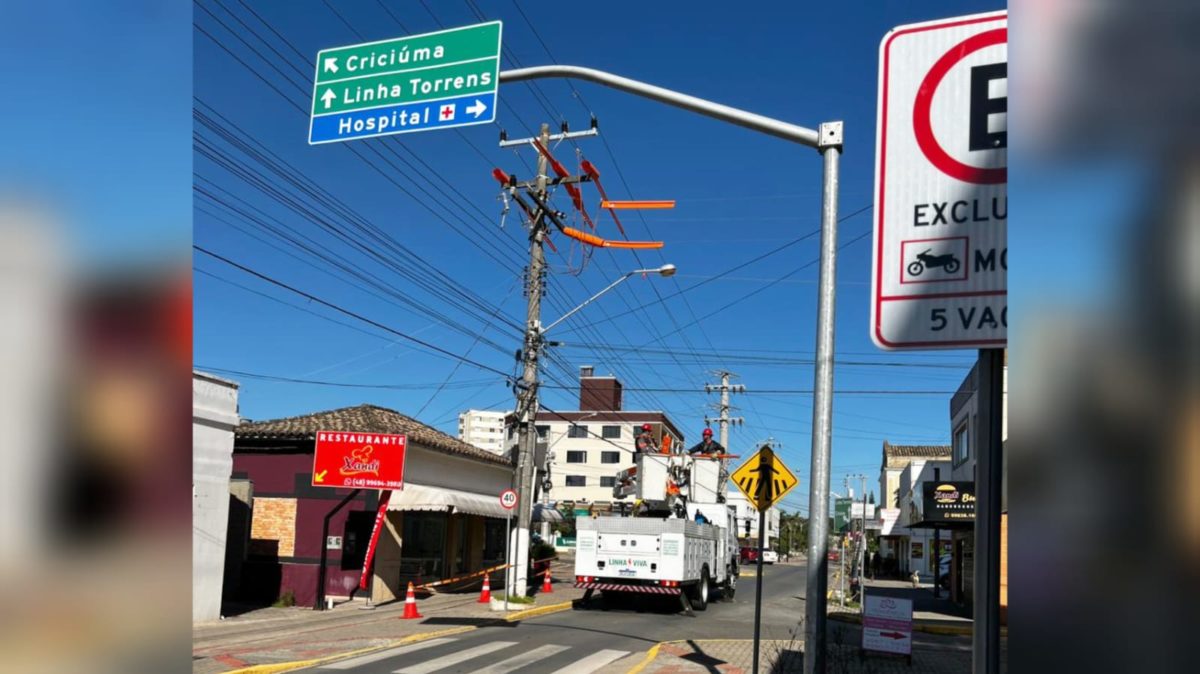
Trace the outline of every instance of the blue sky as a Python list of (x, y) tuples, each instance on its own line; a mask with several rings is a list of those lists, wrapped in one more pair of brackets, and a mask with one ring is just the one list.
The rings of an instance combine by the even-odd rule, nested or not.
[[(502, 224), (493, 166), (528, 178), (534, 155), (496, 147), (501, 127), (512, 137), (526, 137), (544, 121), (583, 129), (594, 112), (603, 137), (559, 144), (553, 152), (572, 168), (578, 151), (600, 169), (604, 186), (614, 198), (676, 199), (676, 209), (622, 216), (631, 238), (666, 241), (660, 252), (599, 251), (583, 264), (582, 251), (556, 236), (544, 320), (553, 320), (627, 270), (673, 262), (680, 271), (674, 279), (634, 278), (555, 329), (556, 350), (542, 401), (551, 409), (574, 409), (579, 365), (614, 374), (627, 385), (626, 408), (665, 409), (693, 440), (703, 426), (710, 369), (732, 369), (749, 392), (733, 397), (746, 424), (732, 431), (731, 450), (744, 454), (770, 435), (782, 443), (781, 454), (802, 480), (784, 507), (806, 509), (812, 396), (769, 392), (812, 389), (818, 235), (750, 264), (746, 263), (818, 228), (822, 163), (815, 151), (586, 83), (504, 84), (497, 124), (320, 146), (306, 144), (313, 57), (320, 49), (474, 23), (504, 20), (504, 69), (556, 62), (594, 67), (811, 127), (834, 118), (846, 123), (840, 206), (843, 217), (839, 239), (836, 389), (906, 391), (910, 393), (836, 395), (832, 489), (850, 472), (878, 476), (881, 442), (948, 443), (948, 400), (975, 358), (972, 351), (885, 353), (873, 347), (867, 332), (877, 58), (880, 38), (894, 25), (1004, 7), (996, 2), (875, 3), (851, 11), (793, 3), (760, 3), (755, 10), (730, 12), (726, 3), (622, 3), (544, 6), (526, 2), (523, 16), (511, 1), (247, 3), (236, 0), (198, 0), (195, 9), (193, 88), (202, 120), (196, 123), (194, 242), (273, 278), (498, 371), (512, 372), (525, 308), (520, 286), (525, 237), (515, 207)], [(370, 402), (398, 409), (454, 433), (457, 413), (469, 407), (511, 408), (512, 394), (498, 374), (447, 359), (198, 254), (195, 263), (195, 361), (199, 365), (282, 377), (394, 388), (347, 388), (240, 377), (242, 415), (260, 419)], [(340, 241), (317, 223), (350, 231), (356, 226), (375, 233), (362, 251)], [(248, 138), (283, 168), (272, 174), (239, 147)], [(301, 236), (313, 252), (301, 253), (278, 236)], [(618, 237), (613, 221), (598, 218), (603, 235)], [(585, 186), (590, 212), (597, 214), (597, 192)], [(690, 287), (735, 267), (721, 279)]]

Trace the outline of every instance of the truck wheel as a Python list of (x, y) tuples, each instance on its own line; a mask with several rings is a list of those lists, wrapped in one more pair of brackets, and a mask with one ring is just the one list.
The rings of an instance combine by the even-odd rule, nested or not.
[(707, 566), (702, 567), (701, 578), (691, 589), (689, 598), (694, 611), (704, 611), (707, 607), (709, 595), (710, 578)]
[(723, 588), (722, 594), (724, 601), (733, 601), (736, 590), (738, 580), (739, 570), (737, 566), (733, 566), (728, 576)]

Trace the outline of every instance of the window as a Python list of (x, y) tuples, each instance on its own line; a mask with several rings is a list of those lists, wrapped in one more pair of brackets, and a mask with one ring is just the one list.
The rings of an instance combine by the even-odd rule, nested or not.
[(601, 451), (601, 463), (606, 464), (613, 464), (620, 463), (620, 451)]
[(565, 486), (570, 487), (582, 487), (586, 486), (586, 479), (584, 476), (574, 475), (567, 475), (565, 478)]
[(935, 466), (934, 471), (934, 481), (940, 481), (941, 479), (940, 468)]
[(546, 439), (550, 429), (549, 425), (537, 425), (536, 427), (537, 435), (539, 439)]
[(966, 461), (969, 457), (969, 442), (968, 423), (963, 423), (954, 433), (953, 447), (954, 455), (954, 465), (956, 466)]
[(588, 427), (585, 425), (571, 424), (568, 430), (568, 437), (573, 438), (584, 438), (588, 437)]
[(566, 463), (587, 463), (587, 451), (567, 451), (566, 456), (567, 454)]
[(615, 476), (601, 476), (600, 479), (600, 487), (611, 487), (615, 486)]
[(621, 437), (621, 431), (620, 426), (612, 425), (604, 425), (602, 428), (602, 437), (606, 439), (615, 439)]

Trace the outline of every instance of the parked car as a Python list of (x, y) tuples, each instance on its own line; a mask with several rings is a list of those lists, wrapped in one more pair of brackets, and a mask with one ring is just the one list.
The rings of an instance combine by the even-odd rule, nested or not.
[(767, 564), (773, 564), (778, 561), (778, 555), (776, 551), (767, 549), (762, 552), (763, 562)]
[(827, 554), (827, 560), (832, 562), (836, 562), (840, 561), (840, 555), (839, 551), (835, 550), (830, 550)]
[(743, 563), (748, 563), (757, 562), (758, 556), (758, 548), (747, 546), (740, 547), (740, 561)]

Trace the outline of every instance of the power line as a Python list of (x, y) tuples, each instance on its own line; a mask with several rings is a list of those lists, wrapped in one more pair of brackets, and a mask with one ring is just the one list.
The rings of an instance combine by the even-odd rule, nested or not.
[(413, 337), (388, 326), (332, 303), (266, 275), (198, 245), (192, 245), (193, 249), (253, 276), (346, 315), (396, 335), (402, 338), (453, 359), (458, 360), (474, 367), (497, 374), (507, 379), (509, 375), (503, 371), (464, 357), (418, 338)]

